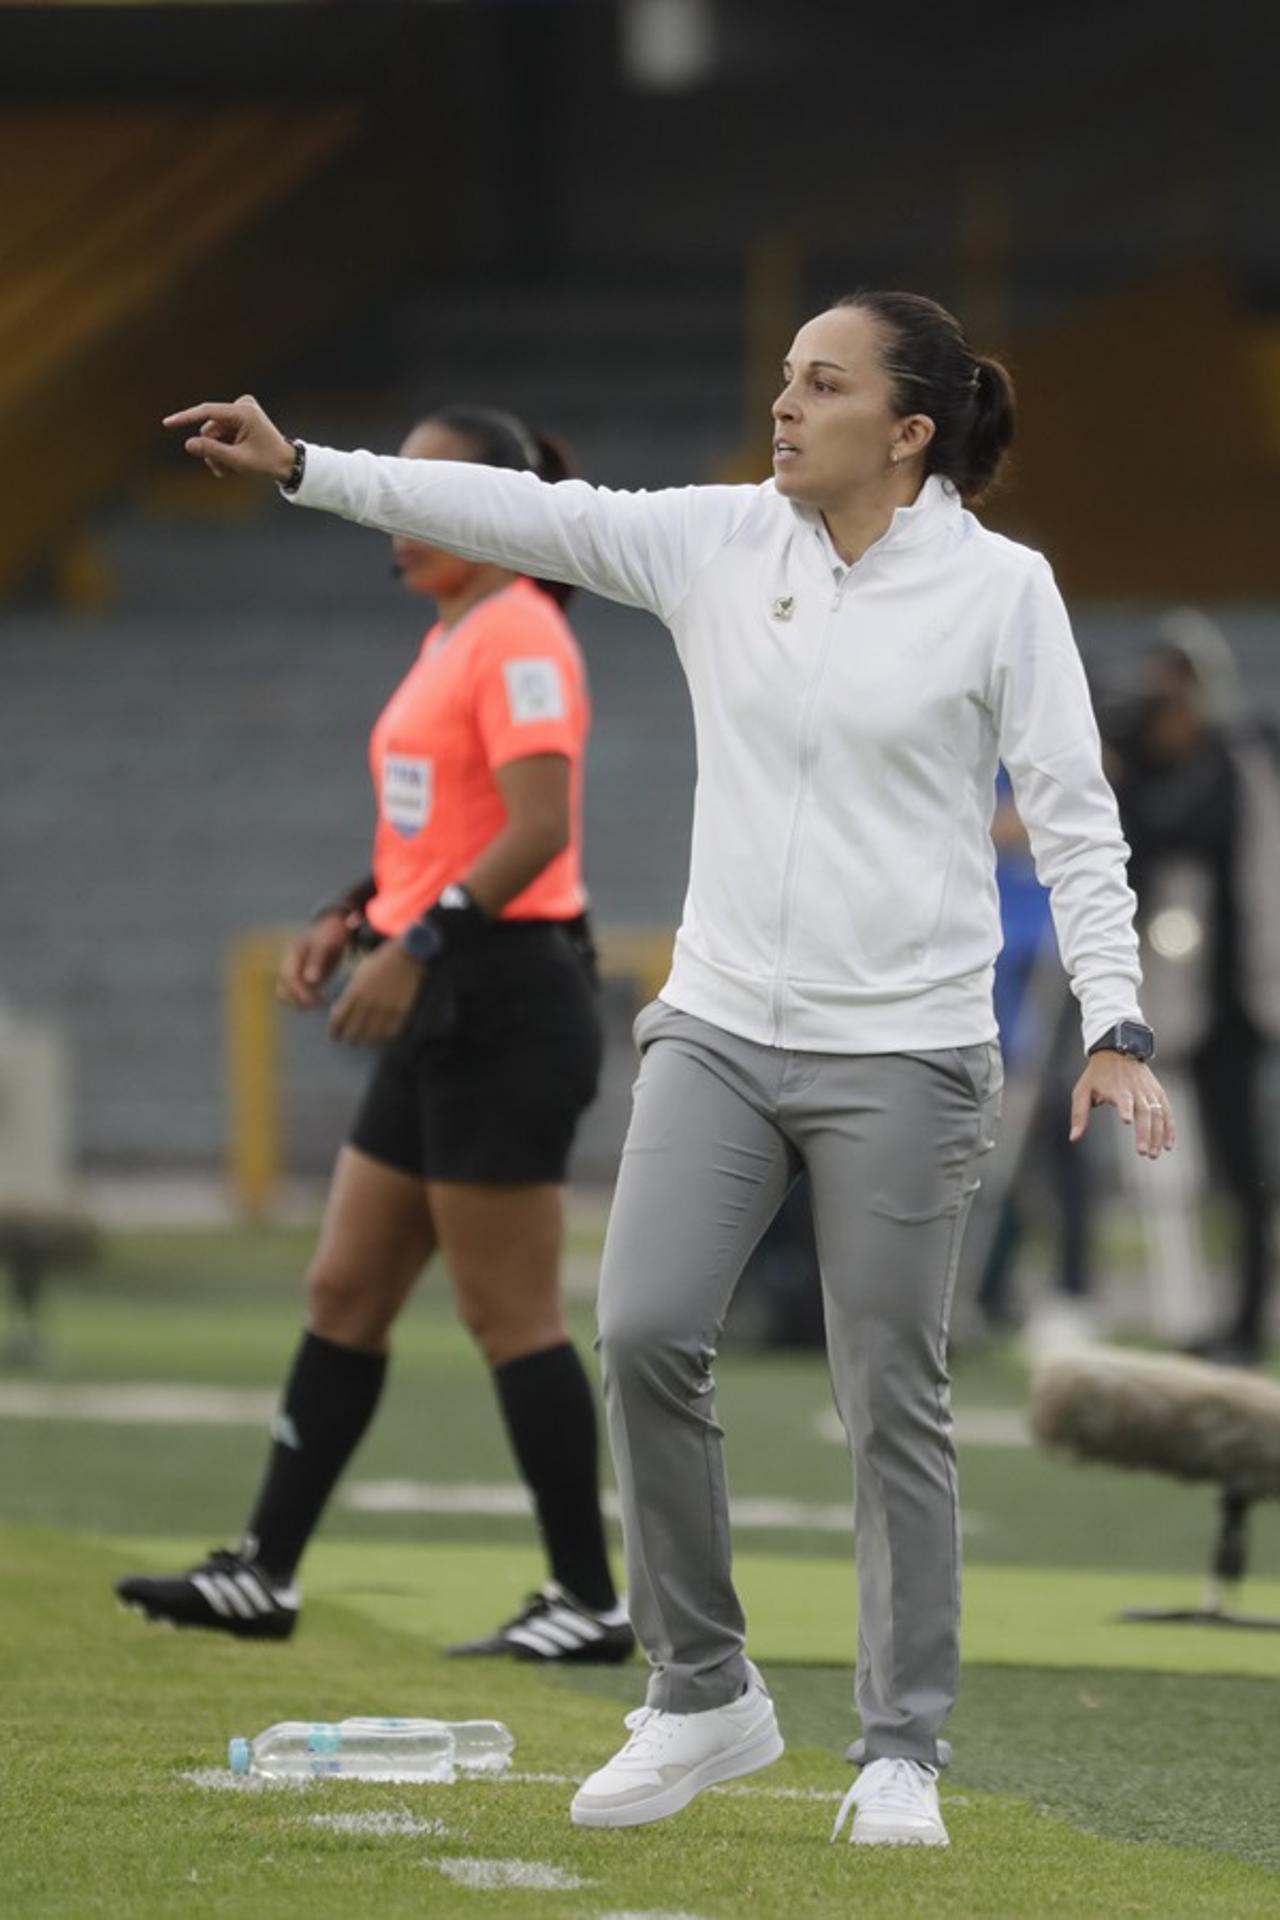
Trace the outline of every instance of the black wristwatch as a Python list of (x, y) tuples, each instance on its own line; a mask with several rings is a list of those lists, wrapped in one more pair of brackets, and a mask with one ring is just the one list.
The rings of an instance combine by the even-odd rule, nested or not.
[(422, 918), (410, 925), (400, 936), (401, 945), (411, 958), (423, 963), (433, 961), (445, 950), (490, 924), (490, 920), (464, 885), (452, 882), (444, 888), (437, 901)]
[(1145, 1062), (1153, 1058), (1155, 1050), (1155, 1037), (1152, 1029), (1141, 1022), (1122, 1020), (1109, 1029), (1086, 1050), (1090, 1056), (1104, 1050), (1115, 1051)]

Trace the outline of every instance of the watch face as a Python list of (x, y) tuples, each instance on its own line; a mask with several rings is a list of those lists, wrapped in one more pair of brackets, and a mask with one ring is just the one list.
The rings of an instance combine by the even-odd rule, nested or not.
[(439, 931), (427, 921), (420, 921), (410, 926), (401, 937), (401, 943), (404, 949), (415, 961), (426, 962), (436, 957), (443, 943)]
[(1154, 1051), (1154, 1036), (1150, 1028), (1135, 1022), (1121, 1022), (1116, 1031), (1116, 1045), (1119, 1050), (1144, 1061), (1150, 1058)]
[(1117, 1051), (1144, 1062), (1152, 1058), (1155, 1050), (1155, 1038), (1151, 1029), (1140, 1022), (1120, 1021), (1089, 1047), (1090, 1055), (1102, 1051)]

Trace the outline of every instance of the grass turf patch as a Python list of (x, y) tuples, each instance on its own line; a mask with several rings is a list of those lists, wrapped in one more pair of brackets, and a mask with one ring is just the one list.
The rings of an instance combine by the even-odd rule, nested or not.
[[(497, 1712), (516, 1732), (520, 1769), (580, 1776), (618, 1743), (619, 1691), (638, 1689), (640, 1675), (546, 1673), (533, 1668), (443, 1662), (429, 1640), (379, 1623), (336, 1597), (317, 1598), (296, 1642), (260, 1647), (203, 1635), (153, 1632), (111, 1608), (108, 1584), (129, 1563), (118, 1547), (44, 1532), (4, 1535), (7, 1609), (0, 1670), (5, 1705), (3, 1877), (8, 1911), (25, 1920), (127, 1913), (132, 1920), (253, 1913), (261, 1920), (296, 1914), (531, 1916), (531, 1920), (677, 1911), (710, 1919), (845, 1913), (979, 1920), (997, 1916), (1200, 1915), (1246, 1920), (1276, 1911), (1277, 1873), (1210, 1847), (1175, 1846), (1142, 1828), (1138, 1793), (1115, 1838), (1086, 1830), (1063, 1814), (1095, 1822), (1094, 1811), (1048, 1775), (1046, 1754), (1089, 1737), (1083, 1723), (1053, 1730), (1080, 1676), (1041, 1676), (1004, 1670), (1008, 1692), (985, 1700), (970, 1675), (961, 1760), (943, 1795), (954, 1844), (949, 1855), (829, 1847), (832, 1801), (774, 1795), (841, 1789), (850, 1776), (829, 1748), (849, 1730), (836, 1708), (844, 1677), (801, 1667), (779, 1672), (780, 1710), (793, 1745), (784, 1760), (744, 1788), (705, 1795), (676, 1820), (632, 1833), (581, 1832), (567, 1823), (568, 1786), (518, 1781), (411, 1789), (329, 1783), (301, 1792), (213, 1793), (182, 1776), (224, 1763), (226, 1736), (286, 1717), (368, 1711)], [(1242, 1736), (1211, 1783), (1224, 1806), (1256, 1775), (1256, 1720), (1226, 1682), (1199, 1679), (1149, 1691), (1141, 1738), (1117, 1694), (1112, 1746), (1096, 1740), (1083, 1757), (1091, 1778), (1168, 1754), (1173, 1715), (1186, 1721), (1183, 1755), (1197, 1733), (1189, 1688), (1223, 1725), (1234, 1715)], [(458, 1859), (532, 1863), (561, 1875), (559, 1887), (474, 1889), (443, 1871)], [(314, 1826), (317, 1812), (398, 1814), (383, 1835)], [(471, 1618), (489, 1613), (492, 1569), (453, 1553), (472, 1568)], [(1195, 1784), (1180, 1763), (1163, 1792), (1171, 1829)], [(992, 1759), (1031, 1790), (1029, 1798), (982, 1791)], [(1274, 1721), (1276, 1690), (1253, 1683), (1259, 1709)], [(445, 1834), (404, 1831), (405, 1819), (442, 1821)]]
[[(10, 1470), (0, 1485), (0, 1522), (59, 1525), (110, 1532), (207, 1530), (209, 1539), (237, 1531), (262, 1470), (266, 1418), (243, 1426), (148, 1427), (9, 1420), (1, 1423)], [(1103, 1555), (1109, 1567), (1195, 1576), (1183, 1597), (1197, 1593), (1215, 1523), (1211, 1494), (1152, 1476), (1076, 1467), (1032, 1450), (961, 1444), (961, 1501), (974, 1522), (966, 1544), (967, 1562), (1090, 1567)], [(191, 1235), (200, 1256), (187, 1292), (179, 1296), (61, 1292), (49, 1317), (50, 1366), (42, 1377), (52, 1382), (192, 1382), (275, 1391), (285, 1373), (299, 1334), (297, 1283), (287, 1294), (275, 1280), (260, 1295), (242, 1293), (243, 1274), (222, 1300), (212, 1278), (217, 1247)], [(356, 1465), (355, 1476), (511, 1482), (514, 1472), (488, 1374), (448, 1305), (428, 1284), (399, 1324), (388, 1390)], [(818, 1355), (762, 1355), (729, 1351), (718, 1365), (720, 1415), (726, 1428), (733, 1493), (839, 1504), (850, 1498), (850, 1467), (842, 1448), (823, 1436), (830, 1400), (825, 1363)], [(332, 1521), (349, 1538), (519, 1541), (528, 1537), (528, 1522), (341, 1512), (339, 1499)], [(960, 1409), (1016, 1405), (1022, 1375), (1004, 1356), (962, 1369), (955, 1392)], [(1280, 1503), (1260, 1507), (1251, 1520), (1251, 1568), (1260, 1576), (1280, 1578)], [(848, 1536), (795, 1531), (753, 1540), (778, 1552), (847, 1559)], [(278, 1238), (230, 1235), (221, 1257), (229, 1264), (279, 1257)], [(589, 1363), (590, 1316), (577, 1312), (573, 1324)]]
[[(5, 1420), (0, 1518), (149, 1538), (124, 1542), (0, 1531), (5, 1603), (0, 1612), (0, 1775), (8, 1818), (0, 1832), (0, 1906), (22, 1917), (261, 1915), (529, 1915), (535, 1920), (678, 1912), (714, 1920), (750, 1913), (974, 1916), (1267, 1915), (1280, 1909), (1267, 1757), (1274, 1745), (1280, 1646), (1264, 1635), (1116, 1625), (1122, 1604), (1185, 1604), (1197, 1598), (1213, 1519), (1208, 1495), (1143, 1476), (1075, 1469), (1030, 1450), (962, 1446), (963, 1504), (980, 1521), (967, 1546), (966, 1672), (953, 1729), (959, 1759), (942, 1792), (955, 1846), (946, 1858), (828, 1848), (831, 1798), (780, 1799), (775, 1792), (828, 1796), (847, 1785), (855, 1601), (847, 1535), (739, 1534), (738, 1576), (790, 1746), (785, 1760), (745, 1787), (705, 1796), (676, 1821), (634, 1834), (581, 1834), (567, 1824), (568, 1785), (551, 1782), (411, 1790), (333, 1783), (304, 1794), (212, 1792), (182, 1776), (225, 1768), (225, 1739), (280, 1718), (357, 1712), (498, 1713), (517, 1733), (519, 1770), (579, 1777), (619, 1744), (621, 1712), (641, 1696), (643, 1670), (555, 1672), (443, 1662), (438, 1645), (500, 1617), (543, 1576), (529, 1521), (334, 1513), (307, 1565), (307, 1624), (286, 1648), (151, 1631), (114, 1610), (108, 1586), (121, 1570), (182, 1565), (236, 1527), (261, 1467), (265, 1435), (255, 1420), (241, 1428)], [(102, 1273), (53, 1295), (50, 1380), (194, 1382), (274, 1390), (298, 1335), (300, 1274), (312, 1236), (255, 1232), (120, 1236)], [(429, 1278), (398, 1332), (391, 1386), (357, 1475), (511, 1482), (512, 1471), (486, 1372)], [(836, 1502), (848, 1497), (848, 1461), (820, 1433), (830, 1394), (818, 1355), (762, 1356), (729, 1347), (717, 1370), (735, 1494)], [(956, 1386), (960, 1408), (1020, 1405), (1026, 1376), (1007, 1352), (963, 1363)], [(1258, 1512), (1246, 1607), (1280, 1613), (1280, 1507)], [(590, 1885), (471, 1887), (466, 1860), (528, 1864)], [(314, 1827), (312, 1812), (380, 1816), (383, 1832)]]
[[(1195, 1584), (1179, 1576), (977, 1565), (967, 1571), (962, 1650), (968, 1663), (1052, 1667), (1093, 1667), (1187, 1674), (1220, 1673), (1280, 1681), (1280, 1635), (1186, 1626), (1120, 1624), (1114, 1616), (1130, 1602), (1174, 1605), (1195, 1598)], [(305, 1566), (306, 1605), (334, 1599), (377, 1625), (441, 1646), (493, 1623), (545, 1577), (534, 1545), (414, 1545), (325, 1541), (312, 1548)], [(734, 1576), (748, 1614), (750, 1650), (759, 1660), (850, 1667), (856, 1642), (856, 1591), (852, 1563), (739, 1551)], [(207, 1550), (207, 1541), (146, 1539), (112, 1541), (138, 1571), (170, 1571), (190, 1564)], [(1246, 1597), (1280, 1616), (1280, 1583), (1251, 1582)]]

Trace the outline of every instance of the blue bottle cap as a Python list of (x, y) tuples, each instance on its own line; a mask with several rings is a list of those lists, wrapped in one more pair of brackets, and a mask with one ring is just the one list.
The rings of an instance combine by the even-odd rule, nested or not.
[(250, 1772), (251, 1753), (249, 1739), (242, 1737), (235, 1737), (229, 1741), (229, 1761), (230, 1769), (234, 1775), (243, 1776)]

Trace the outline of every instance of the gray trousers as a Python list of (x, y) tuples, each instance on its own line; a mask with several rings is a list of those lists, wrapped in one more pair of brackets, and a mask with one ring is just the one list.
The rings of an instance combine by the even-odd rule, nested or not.
[(946, 1354), (948, 1317), (964, 1221), (998, 1117), (1001, 1071), (996, 1043), (920, 1053), (842, 1056), (786, 1051), (749, 1042), (656, 1000), (635, 1023), (642, 1062), (605, 1244), (599, 1303), (599, 1342), (612, 1452), (619, 1484), (631, 1614), (650, 1661), (649, 1705), (682, 1713), (724, 1705), (745, 1684), (744, 1616), (732, 1582), (727, 1489), (711, 1369), (724, 1317), (743, 1267), (803, 1164), (809, 1172), (835, 1400), (855, 1467), (854, 1544), (860, 1602), (856, 1694), (869, 1759), (895, 1755), (931, 1762), (957, 1687), (960, 1571), (957, 1489)]

